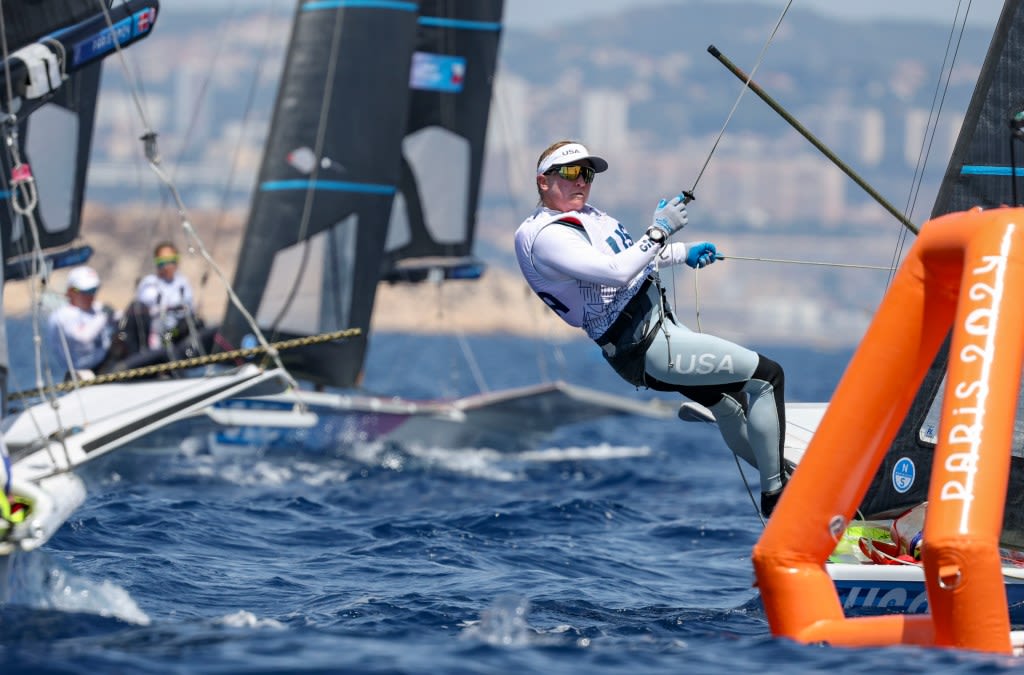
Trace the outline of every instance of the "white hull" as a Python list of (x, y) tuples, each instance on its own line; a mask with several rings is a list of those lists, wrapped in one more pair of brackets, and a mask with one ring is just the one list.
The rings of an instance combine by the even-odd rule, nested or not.
[(58, 397), (55, 405), (41, 403), (6, 418), (1, 428), (12, 460), (12, 492), (30, 505), (28, 518), (0, 533), (0, 582), (6, 598), (12, 556), (20, 551), (30, 551), (46, 543), (84, 501), (86, 493), (84, 485), (74, 471), (81, 466), (125, 444), (199, 414), (204, 408), (221, 399), (245, 393), (264, 394), (280, 391), (286, 382), (278, 371), (262, 371), (254, 366), (246, 366), (233, 372), (213, 376), (126, 384), (118, 383), (97, 385)]
[(34, 481), (64, 471), (72, 470), (121, 446), (196, 415), (217, 401), (246, 393), (260, 394), (283, 389), (285, 382), (278, 371), (262, 371), (254, 366), (246, 366), (233, 372), (202, 377), (127, 383), (111, 383), (88, 387), (60, 396), (54, 405), (44, 402), (8, 417), (0, 427), (12, 459), (14, 473), (20, 480)]
[[(924, 614), (928, 608), (923, 569), (917, 565), (890, 565), (843, 563), (828, 563), (826, 567), (837, 588), (842, 606), (847, 613), (856, 615), (888, 613)], [(1024, 626), (1024, 567), (1004, 566), (1003, 573), (1009, 608), (1011, 624), (1015, 626)]]

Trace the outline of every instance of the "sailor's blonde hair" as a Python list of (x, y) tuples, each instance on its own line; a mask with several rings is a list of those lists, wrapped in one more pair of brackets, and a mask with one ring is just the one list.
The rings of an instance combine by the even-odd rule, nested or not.
[[(578, 141), (570, 140), (567, 139), (554, 142), (543, 151), (538, 158), (536, 168), (539, 168), (545, 159), (559, 148), (569, 144), (578, 143)], [(543, 204), (543, 193), (538, 182), (536, 186), (538, 194), (538, 205)]]

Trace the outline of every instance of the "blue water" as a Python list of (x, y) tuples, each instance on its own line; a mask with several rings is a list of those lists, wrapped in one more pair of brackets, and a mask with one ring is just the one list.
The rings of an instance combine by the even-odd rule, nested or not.
[[(667, 673), (804, 672), (991, 672), (1015, 667), (1011, 659), (907, 648), (851, 650), (799, 645), (771, 637), (754, 589), (749, 555), (762, 527), (735, 463), (714, 430), (702, 425), (621, 417), (564, 429), (526, 453), (504, 454), (485, 448), (439, 448), (366, 444), (321, 450), (241, 451), (192, 437), (162, 451), (127, 448), (95, 463), (83, 474), (90, 491), (86, 503), (45, 547), (19, 559), (11, 600), (0, 611), (2, 673)], [(474, 393), (476, 381), (452, 338), (380, 336), (375, 339), (366, 378), (369, 388), (413, 395)], [(560, 366), (548, 344), (507, 338), (475, 338), (471, 342), (479, 370), (492, 388), (536, 382), (538, 370), (619, 394), (640, 396), (615, 378), (590, 343), (565, 344)], [(819, 400), (831, 393), (849, 354), (765, 349), (788, 368), (790, 400)]]

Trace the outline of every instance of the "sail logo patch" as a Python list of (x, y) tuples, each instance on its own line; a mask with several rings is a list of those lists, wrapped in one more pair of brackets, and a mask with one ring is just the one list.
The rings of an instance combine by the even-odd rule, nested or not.
[(73, 56), (72, 63), (77, 66), (84, 64), (113, 52), (117, 46), (123, 46), (149, 32), (155, 21), (156, 11), (150, 7), (139, 11), (134, 14), (115, 23), (111, 26), (106, 26), (96, 33), (76, 43), (72, 47)]
[(461, 57), (423, 52), (414, 52), (413, 57), (409, 84), (412, 89), (456, 93), (461, 92), (463, 88), (466, 69), (466, 60)]
[(909, 457), (901, 457), (894, 466), (892, 472), (892, 483), (895, 490), (901, 494), (905, 493), (914, 485), (916, 474), (916, 468), (914, 463)]

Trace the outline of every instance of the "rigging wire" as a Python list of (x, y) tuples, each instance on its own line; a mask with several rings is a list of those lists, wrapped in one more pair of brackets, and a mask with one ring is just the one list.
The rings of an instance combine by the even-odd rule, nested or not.
[[(175, 183), (162, 168), (157, 143), (157, 134), (152, 130), (141, 104), (138, 94), (138, 83), (129, 74), (128, 61), (118, 40), (113, 40), (114, 47), (129, 85), (138, 113), (146, 131), (142, 137), (146, 157), (150, 167), (168, 190), (176, 205), (181, 226), (186, 235), (186, 241), (197, 250), (221, 281), (232, 304), (244, 319), (261, 347), (265, 349), (268, 356), (281, 371), (288, 384), (297, 392), (299, 388), (291, 374), (284, 366), (276, 349), (272, 347), (253, 317), (238, 297), (231, 284), (212, 257), (190, 222), (186, 208)], [(114, 34), (114, 28), (109, 9), (101, 0), (104, 15), (109, 30)], [(300, 408), (304, 408), (305, 404), (300, 397), (298, 404)]]
[[(951, 47), (964, 0), (959, 0), (951, 26), (943, 59), (932, 100), (929, 115), (918, 156), (904, 213), (912, 217), (924, 178), (924, 173), (936, 136), (943, 107), (966, 28), (972, 0), (968, 0), (955, 46), (950, 57)], [(894, 249), (890, 273), (886, 286), (892, 281), (898, 262), (902, 257), (907, 240), (906, 229), (900, 228), (897, 244)]]
[(754, 75), (764, 60), (767, 49), (773, 41), (781, 25), (784, 18), (789, 10), (793, 0), (788, 0), (771, 33), (763, 45), (752, 69), (725, 120), (692, 186), (689, 191), (690, 196), (694, 194), (696, 188), (719, 144), (744, 95), (749, 88)]
[[(958, 3), (956, 16), (952, 25), (940, 74), (933, 99), (925, 135), (922, 140), (922, 147), (919, 154), (905, 213), (910, 215), (914, 209), (923, 179), (924, 169), (931, 151), (937, 131), (938, 121), (949, 86), (955, 62), (963, 37), (971, 2), (968, 0), (967, 7), (953, 54), (950, 61), (950, 45), (952, 45), (962, 2)], [(756, 260), (767, 262), (801, 264), (815, 264), (839, 267), (854, 267), (884, 270), (888, 272), (887, 286), (892, 279), (903, 247), (907, 238), (907, 229), (911, 229), (905, 216), (900, 231), (899, 242), (895, 250), (892, 264), (885, 267), (877, 266), (855, 265), (832, 263), (818, 263), (807, 261), (755, 258), (746, 258), (738, 256), (728, 256), (733, 259)], [(751, 84), (753, 72), (746, 79), (744, 90)], [(748, 486), (748, 492), (757, 512), (757, 507), (754, 497)], [(743, 470), (736, 458), (737, 467), (743, 479)], [(945, 86), (942, 87), (942, 72), (946, 72)], [(951, 62), (947, 72), (946, 68), (947, 59)], [(697, 289), (697, 281), (695, 276), (695, 294)], [(724, 260), (727, 256), (718, 256)], [(699, 316), (699, 300), (698, 302), (698, 318)]]
[[(195, 131), (199, 123), (201, 110), (208, 99), (209, 89), (224, 49), (228, 43), (227, 39), (216, 40), (213, 54), (206, 61), (205, 76), (201, 79), (199, 88), (194, 97), (191, 113), (177, 149), (177, 156), (171, 163), (169, 174), (173, 181), (177, 178), (178, 171), (186, 160), (186, 155), (191, 146)], [(156, 212), (151, 229), (151, 240), (155, 240), (154, 234), (159, 225), (164, 211), (169, 204), (166, 193), (161, 193), (161, 207)], [(231, 9), (227, 19), (228, 24), (234, 24), (239, 11), (239, 6), (236, 2), (231, 4)], [(202, 303), (202, 296), (197, 293), (196, 304), (198, 314)], [(142, 269), (145, 259), (141, 258), (138, 261), (139, 276), (142, 277)], [(207, 268), (202, 275), (202, 284), (204, 284), (209, 275)], [(201, 351), (201, 345), (196, 345)]]
[[(694, 201), (696, 189), (727, 129), (744, 95), (749, 88), (754, 75), (764, 60), (767, 50), (772, 43), (782, 23), (792, 4), (793, 0), (788, 0), (767, 39), (762, 46), (754, 65), (742, 86), (695, 179), (690, 189), (681, 191), (688, 201)], [(698, 332), (702, 332), (700, 317), (701, 306), (697, 274), (694, 274), (694, 285), (695, 321)], [(673, 300), (677, 300), (676, 272), (674, 267), (671, 272)], [(664, 293), (659, 293), (659, 309), (662, 317), (666, 316), (665, 299)], [(662, 321), (661, 326), (661, 331), (668, 345), (669, 341), (668, 329)], [(659, 286), (661, 286), (660, 277), (656, 263), (655, 267)], [(671, 356), (671, 348), (667, 351)]]
[(888, 272), (892, 269), (888, 266), (847, 263), (785, 259), (761, 257), (749, 257), (719, 254), (716, 259), (731, 260), (737, 260), (789, 264), (793, 264), (842, 268), (846, 268), (879, 270)]

